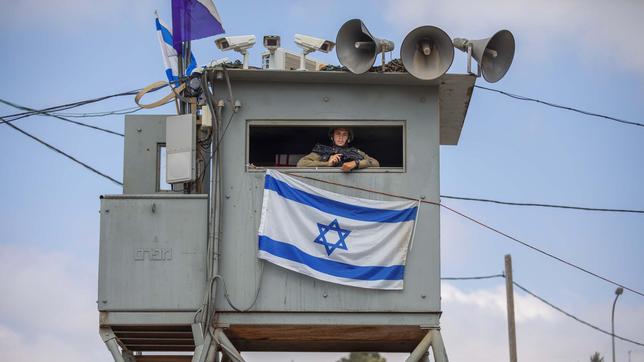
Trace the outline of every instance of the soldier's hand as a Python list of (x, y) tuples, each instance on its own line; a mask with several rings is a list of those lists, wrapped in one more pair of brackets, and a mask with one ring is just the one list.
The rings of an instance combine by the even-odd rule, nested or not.
[(354, 169), (358, 166), (356, 161), (348, 161), (350, 162), (345, 162), (342, 166), (342, 171), (347, 172), (348, 172)]
[(328, 161), (328, 165), (331, 166), (333, 166), (338, 165), (341, 159), (341, 154), (334, 154), (332, 155), (331, 155)]

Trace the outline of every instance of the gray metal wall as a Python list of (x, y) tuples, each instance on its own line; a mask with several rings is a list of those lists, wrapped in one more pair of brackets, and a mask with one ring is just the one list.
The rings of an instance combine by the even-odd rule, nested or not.
[(158, 149), (159, 144), (165, 144), (166, 140), (166, 119), (169, 115), (125, 115), (125, 129), (123, 191), (124, 194), (150, 194), (158, 192), (159, 170), (158, 158), (159, 154)]
[[(380, 173), (357, 171), (349, 174), (322, 172), (310, 172), (306, 175), (330, 181), (435, 201), (439, 200), (439, 117), (437, 85), (425, 86), (362, 84), (329, 84), (238, 81), (232, 80), (232, 91), (235, 99), (242, 101), (242, 107), (234, 117), (221, 145), (223, 161), (223, 239), (221, 243), (220, 274), (224, 276), (232, 300), (240, 309), (250, 305), (260, 282), (261, 266), (256, 256), (257, 246), (257, 231), (260, 217), (264, 174), (246, 169), (246, 122), (253, 120), (299, 120), (303, 121), (338, 120), (406, 120), (406, 173)], [(253, 311), (266, 312), (318, 312), (322, 311), (351, 312), (440, 312), (439, 208), (435, 206), (423, 204), (420, 211), (415, 240), (409, 255), (405, 275), (405, 289), (401, 291), (377, 291), (337, 285), (313, 279), (266, 263), (258, 301)], [(383, 199), (387, 197), (306, 180), (319, 187), (336, 192), (364, 198)], [(225, 81), (216, 81), (215, 88), (216, 99), (229, 99), (229, 93)], [(222, 294), (218, 292), (217, 311), (232, 311)], [(222, 119), (224, 123), (230, 118), (231, 106), (227, 103)], [(349, 315), (345, 323), (352, 323)]]
[[(98, 310), (103, 311), (196, 311), (203, 301), (206, 278), (206, 266), (207, 195), (159, 194), (143, 195), (122, 195), (104, 196), (101, 201), (101, 224), (99, 269)], [(133, 318), (131, 324), (140, 324)]]

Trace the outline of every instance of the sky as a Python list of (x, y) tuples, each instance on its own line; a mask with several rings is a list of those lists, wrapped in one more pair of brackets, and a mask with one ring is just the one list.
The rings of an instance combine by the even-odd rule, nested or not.
[[(361, 17), (374, 35), (393, 40), (398, 47), (407, 33), (421, 24), (439, 26), (452, 37), (484, 38), (503, 28), (512, 31), (517, 42), (513, 65), (503, 80), (491, 85), (479, 78), (477, 84), (644, 124), (644, 23), (640, 21), (644, 6), (642, 1), (525, 1), (489, 0), (484, 2), (408, 0), (356, 1), (236, 1), (215, 1), (228, 35), (281, 35), (283, 46), (296, 51), (292, 38), (296, 32), (333, 40), (344, 21)], [(5, 125), (0, 128), (0, 361), (111, 361), (111, 357), (99, 337), (96, 304), (99, 234), (99, 195), (121, 193), (120, 187), (82, 168)], [(476, 88), (472, 98), (458, 146), (441, 146), (441, 194), (447, 195), (606, 208), (644, 209), (644, 129), (512, 99)], [(140, 1), (23, 0), (3, 3), (0, 15), (1, 83), (0, 98), (31, 107), (41, 108), (140, 88), (165, 77), (154, 25), (154, 9), (170, 24), (170, 1)], [(443, 199), (447, 205), (551, 253), (636, 290), (644, 292), (644, 215), (516, 207)], [(599, 327), (609, 331), (615, 286), (566, 266), (444, 210), (441, 214), (441, 275), (450, 277), (497, 274), (503, 270), (503, 255), (512, 254), (515, 280), (544, 299)], [(442, 282), (442, 332), (450, 361), (506, 361), (508, 357), (503, 279)], [(518, 354), (521, 361), (587, 361), (595, 350), (610, 359), (611, 338), (567, 317), (519, 290), (515, 292)], [(29, 117), (15, 124), (118, 179), (122, 179), (123, 139), (44, 117)], [(615, 334), (644, 342), (644, 298), (627, 290), (618, 300), (615, 316)], [(334, 361), (344, 354), (244, 353), (249, 361)], [(223, 56), (238, 60), (238, 54), (219, 52), (210, 38), (193, 42), (194, 54), (201, 65)], [(617, 340), (617, 361), (644, 361), (644, 347)], [(134, 106), (133, 96), (102, 102), (78, 110), (85, 112), (110, 110)], [(123, 116), (81, 120), (117, 131), (123, 131)], [(466, 57), (457, 50), (450, 73), (465, 73)], [(261, 44), (250, 50), (250, 64), (260, 66)], [(339, 64), (334, 53), (311, 55), (329, 64)], [(405, 354), (385, 354), (389, 361), (404, 361)], [(169, 106), (141, 113), (173, 113)], [(0, 116), (17, 112), (2, 105)]]

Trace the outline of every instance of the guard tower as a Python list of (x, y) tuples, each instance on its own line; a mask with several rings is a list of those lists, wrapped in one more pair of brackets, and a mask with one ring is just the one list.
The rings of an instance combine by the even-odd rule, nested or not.
[[(204, 193), (160, 190), (159, 180), (163, 167), (163, 148), (167, 142), (168, 168), (182, 151), (193, 155), (200, 148), (196, 133), (181, 136), (181, 130), (197, 126), (198, 116), (125, 116), (124, 194), (101, 197), (101, 234), (98, 301), (100, 333), (116, 361), (213, 361), (218, 348), (231, 360), (241, 360), (241, 351), (356, 351), (411, 352), (410, 360), (420, 360), (432, 346), (436, 361), (448, 361), (440, 332), (440, 232), (439, 207), (425, 203), (420, 208), (413, 249), (407, 257), (404, 290), (396, 291), (362, 289), (320, 281), (261, 261), (257, 257), (257, 234), (262, 204), (264, 170), (270, 167), (309, 177), (312, 185), (345, 195), (382, 200), (395, 199), (369, 190), (439, 202), (439, 145), (457, 145), (474, 85), (476, 76), (447, 74), (430, 81), (422, 81), (404, 73), (376, 73), (320, 72), (220, 69), (207, 74), (214, 93), (215, 131), (213, 145), (217, 149), (211, 166), (203, 171), (209, 159), (189, 165), (185, 172), (203, 186)], [(343, 173), (334, 168), (305, 169), (294, 167), (298, 157), (309, 152), (314, 143), (326, 141), (328, 128), (341, 125), (353, 128), (356, 145), (380, 161), (381, 167)], [(196, 140), (182, 149), (169, 149), (172, 136)], [(147, 355), (162, 351), (165, 355)]]

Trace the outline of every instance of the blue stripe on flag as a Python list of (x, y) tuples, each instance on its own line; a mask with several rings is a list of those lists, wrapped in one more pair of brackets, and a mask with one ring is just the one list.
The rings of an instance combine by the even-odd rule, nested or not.
[(178, 77), (176, 76), (172, 73), (172, 69), (166, 69), (165, 73), (170, 83), (178, 81)]
[(188, 76), (190, 76), (192, 72), (196, 67), (196, 60), (192, 52), (190, 54), (190, 58), (189, 63), (186, 69), (185, 74)]
[(158, 18), (156, 20), (156, 27), (157, 31), (161, 31), (162, 37), (164, 42), (170, 46), (172, 46), (173, 40), (172, 35), (168, 29), (161, 24)]
[(359, 280), (402, 280), (404, 276), (404, 265), (385, 266), (357, 266), (313, 256), (304, 252), (295, 246), (290, 244), (275, 240), (263, 235), (259, 235), (259, 249), (279, 257), (300, 263), (320, 272), (334, 276)]
[(395, 223), (415, 220), (417, 212), (417, 207), (399, 210), (391, 210), (371, 208), (349, 204), (338, 201), (332, 200), (303, 191), (293, 187), (284, 182), (273, 177), (267, 174), (265, 177), (265, 189), (273, 190), (281, 196), (288, 199), (314, 208), (327, 213), (343, 217), (361, 221)]

